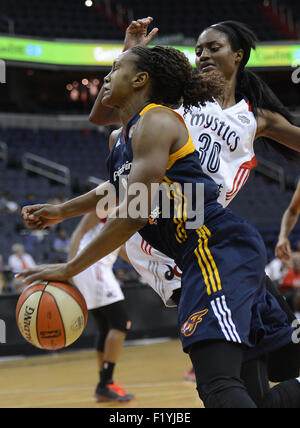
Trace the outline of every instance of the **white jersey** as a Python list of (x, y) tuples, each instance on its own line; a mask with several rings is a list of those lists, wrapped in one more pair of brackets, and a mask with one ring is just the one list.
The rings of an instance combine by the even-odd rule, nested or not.
[[(223, 110), (217, 102), (213, 103), (207, 103), (205, 107), (200, 108), (193, 108), (191, 113), (188, 113), (184, 118), (199, 156), (200, 165), (205, 173), (214, 179), (219, 188), (220, 194), (218, 201), (224, 207), (226, 207), (246, 183), (252, 169), (257, 166), (253, 145), (257, 129), (257, 122), (249, 104), (243, 99), (237, 104), (227, 109)], [(182, 106), (177, 112), (184, 116), (184, 110)]]
[[(184, 118), (199, 156), (200, 163), (204, 172), (212, 178), (218, 186), (220, 193), (218, 201), (224, 208), (228, 205), (246, 183), (252, 169), (257, 165), (253, 145), (257, 129), (257, 122), (249, 104), (244, 99), (235, 105), (227, 109), (223, 110), (217, 102), (207, 103), (205, 107), (195, 108), (184, 116), (184, 108), (177, 110)], [(181, 282), (179, 277), (175, 275), (170, 282), (165, 276), (166, 265), (174, 268), (174, 261), (148, 245), (137, 233), (126, 244), (127, 254), (133, 266), (148, 284), (160, 295), (166, 306), (174, 306), (170, 299), (174, 290), (181, 287)], [(144, 250), (151, 247), (151, 251)], [(175, 268), (179, 274), (179, 269)]]
[[(118, 251), (116, 251), (111, 254), (103, 258), (90, 267), (73, 278), (73, 282), (83, 295), (86, 301), (87, 306), (89, 310), (110, 305), (119, 301), (124, 300), (124, 296), (119, 283), (116, 278), (113, 272), (113, 268), (118, 256)], [(100, 223), (85, 234), (80, 243), (79, 252), (83, 250), (100, 232), (103, 227), (104, 223)]]

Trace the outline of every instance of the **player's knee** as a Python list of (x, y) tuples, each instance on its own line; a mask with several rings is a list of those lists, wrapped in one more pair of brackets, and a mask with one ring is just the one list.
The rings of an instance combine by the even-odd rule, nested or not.
[(200, 384), (197, 388), (199, 395), (200, 399), (203, 401), (205, 408), (228, 408), (235, 407), (237, 402), (241, 402), (240, 399), (244, 394), (247, 394), (246, 389), (241, 380), (230, 377), (220, 377), (212, 379), (209, 383), (204, 384)]
[(118, 318), (120, 319), (116, 319), (112, 322), (111, 327), (113, 330), (117, 330), (123, 333), (127, 334), (128, 332), (131, 328), (132, 323), (126, 319)]

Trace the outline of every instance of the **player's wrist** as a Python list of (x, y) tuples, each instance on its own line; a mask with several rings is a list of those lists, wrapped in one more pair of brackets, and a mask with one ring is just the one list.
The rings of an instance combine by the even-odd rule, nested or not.
[(73, 278), (79, 272), (76, 272), (76, 268), (75, 270), (76, 264), (75, 266), (72, 260), (74, 259), (72, 259), (65, 263), (64, 268), (66, 276), (69, 279)]
[(63, 204), (59, 204), (56, 206), (57, 210), (57, 217), (62, 221), (66, 220), (68, 218), (67, 213), (68, 212), (67, 205), (66, 203), (61, 203)]

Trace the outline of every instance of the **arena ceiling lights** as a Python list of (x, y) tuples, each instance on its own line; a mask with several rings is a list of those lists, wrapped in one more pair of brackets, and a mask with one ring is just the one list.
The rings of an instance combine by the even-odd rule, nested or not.
[[(0, 59), (17, 63), (36, 64), (37, 66), (72, 67), (107, 67), (111, 66), (114, 59), (123, 51), (123, 44), (88, 43), (78, 42), (51, 41), (23, 38), (17, 38), (4, 36), (0, 36)], [(285, 67), (299, 66), (300, 62), (300, 45), (290, 44), (260, 44), (252, 54), (248, 66), (254, 68)], [(185, 53), (188, 57), (193, 65), (195, 65), (195, 53), (193, 47), (186, 47), (174, 46)]]

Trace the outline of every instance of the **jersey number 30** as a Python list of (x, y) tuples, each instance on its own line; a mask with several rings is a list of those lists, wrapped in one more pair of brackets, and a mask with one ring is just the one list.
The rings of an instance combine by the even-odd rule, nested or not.
[(220, 166), (220, 155), (222, 147), (220, 143), (216, 142), (212, 142), (212, 138), (209, 134), (203, 133), (199, 138), (199, 142), (202, 144), (199, 148), (199, 156), (201, 167), (206, 163), (206, 168), (209, 173), (215, 173), (219, 170)]

